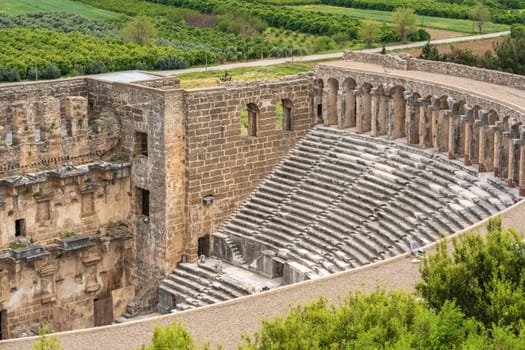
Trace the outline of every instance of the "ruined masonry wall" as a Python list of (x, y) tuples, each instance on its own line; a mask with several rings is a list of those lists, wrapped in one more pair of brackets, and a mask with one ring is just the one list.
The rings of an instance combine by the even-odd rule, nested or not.
[[(207, 89), (185, 92), (185, 107), (187, 111), (187, 158), (186, 162), (189, 186), (187, 190), (188, 198), (188, 229), (184, 246), (191, 260), (197, 257), (197, 238), (213, 233), (224, 220), (228, 217), (293, 146), (313, 125), (311, 105), (312, 79), (309, 74), (267, 82), (231, 84), (224, 88)], [(242, 108), (251, 103), (257, 105), (259, 112), (257, 123), (257, 137), (241, 137), (240, 117)], [(283, 99), (288, 99), (293, 103), (292, 131), (276, 131), (276, 104)], [(207, 196), (214, 196), (214, 203), (210, 205), (203, 204), (203, 198)]]
[(96, 116), (89, 112), (87, 101), (87, 83), (85, 78), (73, 78), (59, 81), (1, 85), (0, 90), (0, 115), (3, 119), (0, 128), (0, 176), (36, 171), (57, 166), (67, 162), (78, 164), (98, 159), (118, 143), (118, 133), (111, 115)]
[[(145, 308), (156, 304), (156, 292), (155, 287), (160, 279), (179, 261), (182, 255), (185, 229), (185, 192), (184, 160), (184, 130), (182, 101), (183, 91), (178, 89), (174, 90), (161, 90), (136, 84), (111, 83), (89, 79), (89, 101), (94, 113), (102, 113), (109, 108), (121, 124), (120, 151), (131, 159), (133, 164), (131, 182), (129, 190), (130, 202), (129, 213), (134, 218), (136, 251), (135, 256), (137, 290), (150, 290), (149, 296), (142, 296), (142, 300), (137, 300)], [(147, 156), (136, 152), (137, 132), (147, 134)], [(149, 217), (142, 216), (139, 190), (149, 191)]]
[(452, 63), (426, 60), (409, 57), (403, 58), (393, 54), (381, 55), (369, 53), (350, 51), (346, 51), (343, 57), (345, 60), (369, 63), (378, 64), (391, 68), (405, 70), (415, 70), (467, 78), (520, 89), (525, 89), (525, 77), (519, 75), (481, 68), (471, 67), (464, 65)]
[(131, 285), (131, 270), (126, 257), (130, 252), (130, 241), (116, 240), (105, 243), (100, 239), (94, 247), (76, 254), (60, 254), (55, 250), (48, 258), (29, 263), (21, 262), (15, 263), (4, 259), (0, 266), (0, 307), (7, 310), (8, 327), (4, 336), (16, 337), (33, 332), (37, 333), (40, 326), (48, 322), (55, 331), (63, 331), (94, 326), (94, 300), (112, 297), (114, 316), (118, 317), (124, 310), (125, 305), (130, 301), (134, 294), (134, 289)]

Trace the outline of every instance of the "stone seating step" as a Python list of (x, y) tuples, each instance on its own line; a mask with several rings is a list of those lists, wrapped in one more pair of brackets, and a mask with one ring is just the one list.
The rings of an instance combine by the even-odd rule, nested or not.
[[(172, 281), (174, 285), (179, 285), (184, 287), (191, 291), (195, 291), (195, 292), (208, 295), (210, 298), (210, 303), (214, 303), (226, 300), (231, 299), (232, 296), (223, 293), (218, 291), (211, 288), (212, 281), (208, 280), (203, 280), (197, 281), (188, 277), (188, 275), (183, 274), (179, 270), (177, 274), (174, 270), (168, 277), (168, 281)], [(170, 285), (165, 279), (162, 283)], [(171, 285), (171, 289), (178, 290), (172, 286)], [(207, 301), (209, 300), (203, 299)]]
[(170, 289), (170, 293), (177, 296), (185, 302), (189, 304), (188, 300), (198, 300), (199, 305), (194, 306), (201, 306), (211, 304), (221, 301), (212, 297), (208, 294), (204, 292), (195, 291), (179, 283), (174, 282), (170, 279), (166, 279), (161, 282), (161, 287), (166, 287)]
[(220, 284), (215, 284), (214, 288), (220, 289), (221, 291), (230, 293), (236, 297), (238, 297), (249, 294), (248, 291), (241, 287), (222, 280), (215, 274), (207, 271), (200, 268), (194, 264), (188, 263), (179, 263), (177, 267), (180, 269), (189, 273), (209, 279)]

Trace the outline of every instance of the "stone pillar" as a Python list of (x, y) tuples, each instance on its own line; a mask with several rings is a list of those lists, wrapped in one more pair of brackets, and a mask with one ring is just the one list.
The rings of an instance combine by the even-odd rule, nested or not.
[(418, 130), (419, 126), (419, 122), (417, 119), (417, 113), (416, 111), (417, 107), (415, 99), (414, 101), (414, 96), (412, 92), (404, 91), (405, 105), (405, 132), (407, 139), (408, 144), (419, 144), (419, 134)]
[(487, 132), (489, 120), (488, 119), (488, 110), (480, 110), (478, 113), (478, 118), (474, 124), (474, 128), (478, 141), (478, 147), (477, 151), (478, 161), (478, 172), (487, 172), (487, 162), (491, 160), (492, 155), (488, 154), (489, 151), (488, 136)]
[(377, 125), (378, 121), (379, 101), (378, 89), (373, 87), (370, 91), (371, 107), (371, 136), (375, 137), (376, 136), (378, 135)]
[(354, 93), (353, 95), (352, 91), (345, 90), (343, 94), (344, 102), (344, 127), (346, 128), (350, 128), (355, 127), (356, 113), (355, 107), (356, 103)]
[(494, 175), (495, 177), (499, 177), (499, 168), (500, 156), (501, 142), (502, 136), (500, 131), (498, 130), (494, 130), (494, 150), (493, 169)]
[(431, 106), (429, 107), (430, 119), (430, 131), (432, 147), (436, 150), (440, 149), (439, 148), (439, 136), (438, 131), (439, 113), (440, 105), (439, 101), (439, 97), (433, 96), (431, 99)]
[(337, 114), (337, 124), (339, 128), (343, 128), (344, 126), (344, 90), (342, 89), (338, 89), (337, 92), (336, 112)]
[(386, 135), (388, 132), (387, 122), (388, 116), (388, 98), (387, 96), (383, 94), (379, 94), (378, 96), (378, 100), (379, 106), (378, 104), (377, 123), (377, 134), (380, 135)]
[(356, 89), (351, 91), (354, 96), (355, 96), (356, 106), (355, 110), (356, 114), (356, 125), (355, 132), (358, 133), (362, 133), (362, 120), (363, 116), (362, 95), (362, 91), (361, 87), (356, 87)]
[(519, 188), (519, 193), (520, 197), (521, 197), (525, 196), (525, 144), (521, 143), (520, 146), (520, 161)]
[(470, 160), (471, 146), (472, 139), (471, 132), (471, 128), (470, 121), (466, 120), (464, 121), (465, 133), (464, 156), (464, 165), (468, 166), (472, 165), (471, 158)]
[(509, 144), (508, 151), (508, 185), (509, 187), (513, 187), (515, 186), (514, 179), (514, 172), (515, 166), (514, 168), (515, 154), (515, 141), (511, 136), (508, 140)]
[(486, 137), (485, 126), (481, 125), (479, 127), (479, 137), (478, 166), (478, 171), (481, 172), (486, 172), (485, 163), (486, 140)]
[(322, 115), (323, 123), (324, 125), (328, 125), (329, 109), (329, 92), (328, 88), (324, 88), (323, 90), (322, 97)]
[(450, 115), (448, 119), (448, 129), (449, 127), (448, 136), (448, 159), (455, 159), (455, 117), (451, 115)]
[(418, 99), (419, 109), (419, 123), (418, 127), (419, 145), (420, 147), (425, 148), (429, 146), (427, 143), (428, 135), (427, 121), (428, 117), (427, 110), (428, 110), (428, 106), (425, 99), (421, 98)]

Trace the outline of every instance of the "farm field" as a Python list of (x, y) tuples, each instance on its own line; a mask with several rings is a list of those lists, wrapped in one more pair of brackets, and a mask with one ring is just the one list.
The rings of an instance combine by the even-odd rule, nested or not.
[[(237, 80), (248, 81), (266, 79), (272, 79), (305, 72), (311, 71), (317, 62), (310, 62), (304, 63), (286, 63), (277, 65), (256, 67), (240, 68), (235, 68), (227, 71), (232, 78), (232, 80)], [(185, 89), (219, 86), (219, 78), (224, 75), (224, 70), (217, 70), (214, 71), (179, 74), (177, 76), (181, 81), (181, 87)]]
[(110, 19), (119, 17), (119, 15), (115, 13), (83, 4), (82, 3), (69, 0), (0, 0), (0, 14), (15, 15), (44, 12), (65, 12), (83, 16), (84, 17), (92, 19)]
[[(492, 39), (476, 41), (459, 43), (453, 44), (453, 46), (462, 49), (469, 49), (475, 54), (482, 55), (488, 50), (494, 53), (493, 49), (495, 44), (502, 42), (506, 39), (502, 38), (495, 38), (497, 39)], [(414, 49), (400, 50), (417, 58), (421, 53), (421, 48), (415, 48)], [(440, 45), (436, 45), (440, 53), (445, 53), (451, 51), (451, 44), (444, 44)]]
[[(293, 6), (292, 8), (307, 10), (339, 15), (347, 15), (359, 19), (391, 23), (392, 21), (392, 12), (375, 10), (367, 10), (341, 7), (325, 5), (305, 5), (301, 6)], [(457, 19), (423, 16), (417, 15), (417, 25), (421, 27), (432, 28), (449, 31), (465, 33), (473, 33), (473, 22), (470, 20)], [(487, 23), (484, 28), (484, 32), (489, 33), (508, 30), (509, 26), (501, 24)]]

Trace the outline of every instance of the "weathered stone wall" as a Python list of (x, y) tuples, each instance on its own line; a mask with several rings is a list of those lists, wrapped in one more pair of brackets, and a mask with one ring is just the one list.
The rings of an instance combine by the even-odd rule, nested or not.
[(57, 166), (66, 162), (82, 163), (101, 158), (118, 143), (119, 131), (112, 115), (96, 115), (88, 111), (86, 78), (80, 78), (50, 82), (2, 85), (0, 89), (0, 115), (3, 119), (0, 128), (0, 176), (35, 171)]
[(52, 254), (33, 261), (13, 260), (0, 255), (0, 310), (7, 310), (6, 324), (2, 325), (7, 333), (2, 337), (18, 337), (24, 334), (29, 335), (37, 334), (40, 326), (45, 323), (49, 323), (50, 327), (56, 331), (62, 331), (95, 326), (94, 300), (112, 298), (109, 309), (104, 310), (116, 318), (124, 311), (121, 305), (126, 304), (132, 299), (134, 292), (132, 285), (131, 266), (125, 257), (131, 253), (130, 235), (128, 230), (123, 236), (115, 232), (122, 231), (122, 227), (113, 226), (101, 234), (92, 237), (92, 248), (87, 247), (75, 252), (65, 252), (56, 245), (47, 247)]
[[(179, 89), (163, 90), (135, 84), (112, 83), (89, 79), (89, 103), (95, 113), (102, 113), (109, 108), (121, 123), (120, 151), (133, 161), (132, 179), (129, 191), (130, 199), (129, 212), (133, 217), (136, 234), (136, 253), (135, 257), (137, 290), (144, 291), (134, 307), (136, 312), (156, 304), (156, 284), (182, 257), (184, 233), (186, 228), (185, 197), (184, 140), (183, 105), (182, 101), (183, 91)], [(149, 191), (149, 213), (145, 216), (142, 210), (142, 190)], [(140, 134), (146, 135), (145, 149), (138, 148)]]
[[(71, 167), (63, 167), (58, 169), (80, 172), (75, 176), (61, 177), (55, 172), (42, 173), (39, 180), (29, 184), (11, 183), (0, 181), (0, 201), (2, 205), (0, 209), (0, 249), (4, 249), (19, 239), (31, 240), (37, 242), (52, 240), (68, 233), (79, 234), (104, 230), (109, 225), (128, 221), (129, 164), (121, 169), (104, 171), (94, 165), (90, 168), (86, 166), (77, 168)], [(23, 226), (16, 232), (16, 220), (23, 220)]]
[[(312, 98), (312, 75), (302, 75), (268, 82), (238, 83), (229, 84), (224, 87), (185, 92), (186, 125), (187, 155), (186, 161), (187, 171), (188, 220), (187, 235), (184, 245), (185, 251), (190, 259), (196, 259), (197, 249), (197, 239), (214, 232), (221, 223), (229, 216), (297, 141), (311, 128), (313, 121), (311, 102)], [(257, 105), (259, 113), (256, 122), (257, 136), (241, 136), (240, 118), (242, 109), (249, 104)], [(276, 131), (276, 104), (282, 100), (289, 100), (292, 104), (292, 123), (291, 130)], [(213, 204), (205, 204), (204, 197), (213, 197)], [(173, 159), (175, 163), (181, 159)]]
[(452, 63), (427, 60), (420, 59), (407, 56), (390, 54), (384, 55), (352, 51), (346, 51), (343, 57), (347, 60), (368, 63), (379, 64), (390, 68), (406, 70), (415, 70), (467, 78), (511, 87), (521, 89), (525, 89), (525, 77), (519, 75), (502, 72)]
[(403, 70), (407, 70), (408, 64), (406, 58), (399, 57), (399, 55), (389, 55), (391, 54), (379, 55), (374, 53), (370, 53), (354, 51), (345, 51), (343, 55), (344, 60), (360, 62), (373, 64), (377, 64), (382, 65), (386, 67)]

